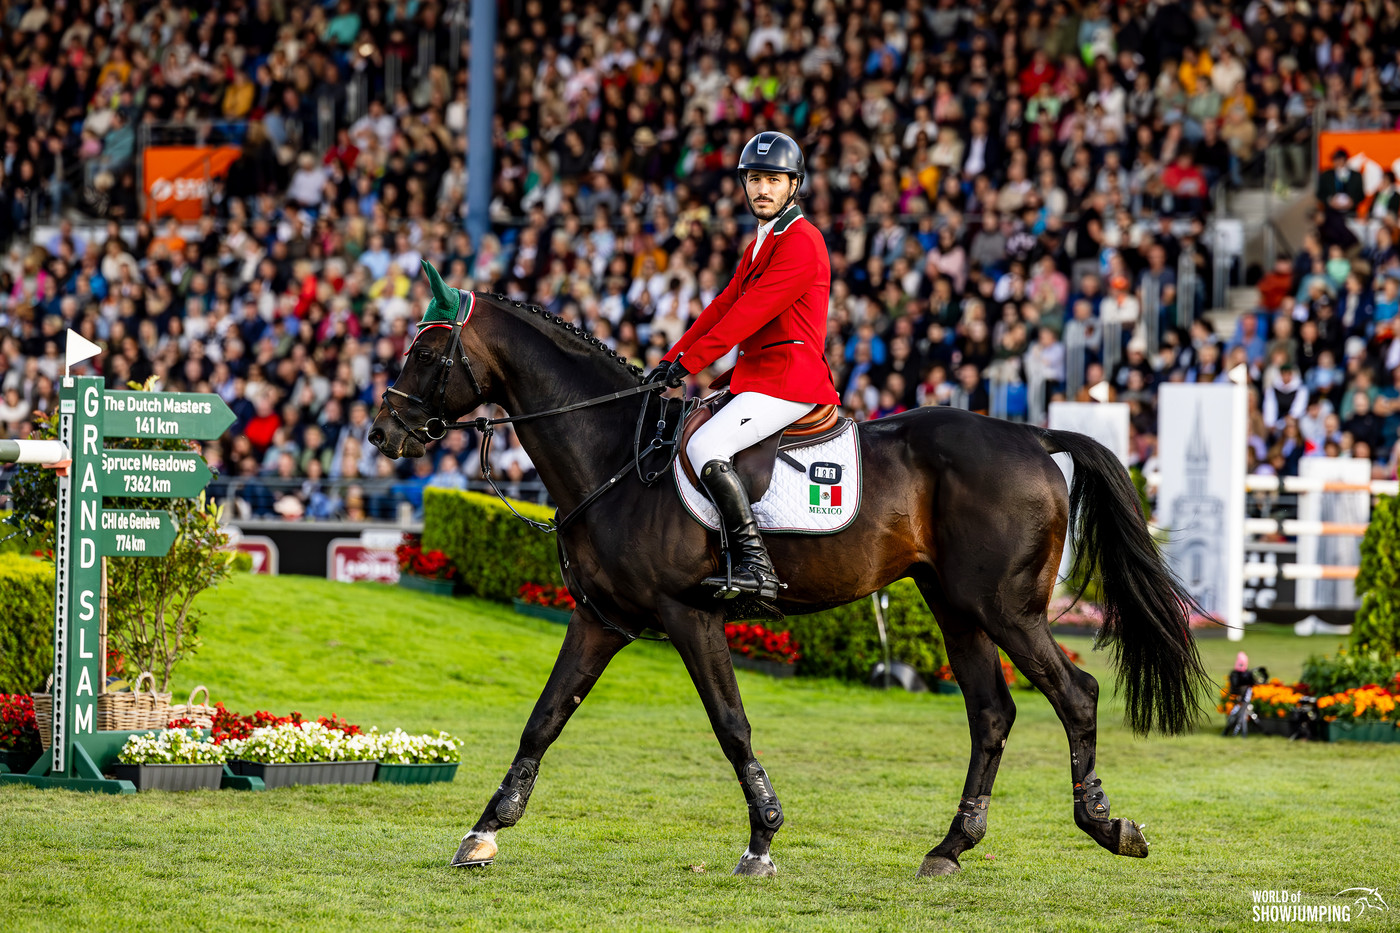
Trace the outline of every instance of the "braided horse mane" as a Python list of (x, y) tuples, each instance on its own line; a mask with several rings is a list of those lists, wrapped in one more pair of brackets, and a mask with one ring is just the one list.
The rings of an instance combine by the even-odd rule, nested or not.
[(557, 325), (581, 340), (593, 350), (611, 358), (633, 375), (639, 377), (643, 375), (643, 369), (630, 363), (612, 348), (582, 328), (569, 323), (559, 316), (552, 313), (537, 305), (511, 299), (507, 295), (496, 293), (484, 293), (483, 296), (493, 300), (500, 306), (513, 308), (539, 316), (549, 323)]

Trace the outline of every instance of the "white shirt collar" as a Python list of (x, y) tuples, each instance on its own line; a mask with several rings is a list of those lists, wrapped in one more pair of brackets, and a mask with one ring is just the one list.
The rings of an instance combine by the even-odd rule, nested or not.
[(773, 219), (763, 224), (758, 227), (753, 250), (752, 257), (756, 259), (764, 239), (772, 230), (779, 218), (775, 216)]

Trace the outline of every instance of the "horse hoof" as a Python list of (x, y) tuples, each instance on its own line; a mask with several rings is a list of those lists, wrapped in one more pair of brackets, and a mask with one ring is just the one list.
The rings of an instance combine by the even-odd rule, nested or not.
[(766, 856), (758, 857), (745, 854), (732, 873), (736, 876), (761, 877), (767, 877), (776, 875), (776, 868), (770, 857)]
[(1142, 831), (1143, 827), (1133, 821), (1119, 818), (1113, 820), (1118, 832), (1117, 855), (1138, 858), (1146, 858), (1149, 854), (1149, 845)]
[(492, 864), (499, 849), (493, 839), (471, 834), (467, 834), (463, 839), (456, 854), (450, 863), (450, 867), (483, 867)]
[(953, 875), (961, 870), (960, 863), (954, 858), (936, 855), (927, 855), (915, 877), (924, 878)]

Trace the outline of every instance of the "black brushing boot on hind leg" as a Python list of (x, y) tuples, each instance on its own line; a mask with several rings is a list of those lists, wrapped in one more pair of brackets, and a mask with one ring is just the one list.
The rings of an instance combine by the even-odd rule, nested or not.
[(776, 600), (780, 584), (758, 529), (747, 494), (731, 464), (724, 460), (711, 460), (701, 469), (700, 480), (719, 512), (728, 540), (729, 573), (706, 578), (704, 585), (718, 589), (721, 598), (728, 599), (747, 594), (766, 601)]

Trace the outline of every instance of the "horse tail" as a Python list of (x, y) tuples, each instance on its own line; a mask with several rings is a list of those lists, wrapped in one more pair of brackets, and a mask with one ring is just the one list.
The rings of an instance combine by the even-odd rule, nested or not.
[(1074, 578), (1086, 581), (1099, 574), (1103, 596), (1103, 623), (1095, 648), (1112, 645), (1118, 688), (1125, 698), (1127, 720), (1138, 735), (1155, 729), (1167, 735), (1186, 732), (1202, 713), (1201, 698), (1211, 681), (1201, 663), (1189, 625), (1191, 613), (1206, 614), (1167, 567), (1150, 536), (1137, 491), (1118, 459), (1098, 441), (1074, 432), (1047, 430), (1041, 434), (1041, 444), (1048, 453), (1067, 452), (1075, 462), (1070, 497), (1070, 528), (1074, 530), (1077, 549), (1073, 567)]

